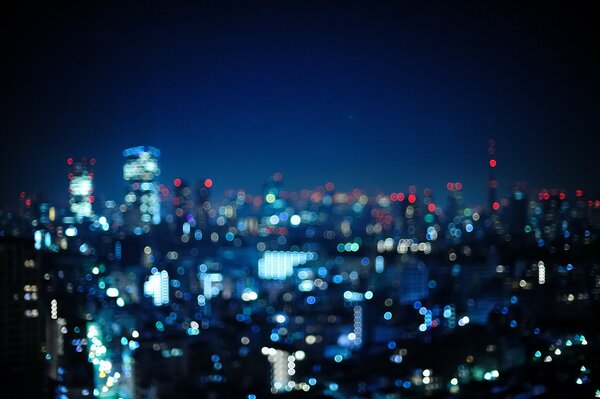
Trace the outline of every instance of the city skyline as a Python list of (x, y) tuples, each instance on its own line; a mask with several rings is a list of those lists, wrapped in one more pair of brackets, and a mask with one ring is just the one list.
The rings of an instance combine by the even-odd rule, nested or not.
[[(224, 187), (214, 186), (215, 180), (209, 176), (192, 177), (182, 176), (175, 176), (171, 178), (165, 178), (162, 166), (159, 173), (155, 178), (157, 183), (169, 189), (177, 188), (176, 181), (182, 181), (192, 185), (200, 184), (210, 178), (212, 190), (216, 194), (215, 199), (224, 199), (228, 192), (242, 190), (251, 195), (260, 195), (266, 181), (276, 174), (281, 176), (284, 191), (291, 193), (298, 193), (304, 190), (324, 190), (327, 185), (332, 185), (337, 192), (350, 192), (357, 189), (369, 196), (382, 195), (388, 196), (394, 193), (403, 193), (407, 194), (411, 191), (420, 196), (424, 190), (429, 191), (438, 196), (436, 202), (443, 207), (448, 206), (446, 193), (449, 185), (460, 184), (465, 204), (472, 207), (479, 206), (484, 208), (489, 207), (490, 193), (490, 180), (494, 181), (494, 201), (509, 200), (515, 189), (523, 190), (533, 195), (543, 191), (554, 191), (561, 192), (568, 196), (573, 196), (578, 192), (583, 191), (587, 197), (599, 196), (597, 191), (582, 190), (582, 186), (569, 185), (558, 185), (546, 187), (536, 187), (528, 186), (524, 181), (516, 181), (511, 184), (498, 184), (496, 142), (492, 139), (488, 139), (494, 142), (494, 154), (487, 154), (487, 161), (482, 169), (485, 173), (486, 180), (477, 187), (466, 187), (464, 183), (457, 180), (440, 183), (440, 187), (433, 188), (427, 184), (420, 187), (414, 184), (406, 184), (386, 192), (380, 187), (366, 189), (359, 185), (340, 187), (334, 182), (328, 181), (309, 187), (300, 187), (289, 182), (281, 172), (275, 171), (269, 175), (263, 177), (262, 182), (257, 179), (257, 187), (249, 190), (243, 187)], [(72, 198), (73, 170), (73, 164), (93, 162), (95, 171), (97, 162), (96, 157), (70, 157), (65, 160), (66, 168), (64, 189), (65, 193), (57, 198), (39, 191), (19, 191), (13, 198), (2, 206), (9, 208), (15, 208), (19, 199), (24, 195), (28, 197), (36, 197), (38, 201), (47, 202), (65, 208), (70, 207), (68, 199)], [(92, 189), (94, 198), (91, 208), (99, 208), (103, 206), (95, 203), (95, 199), (102, 201), (114, 201), (127, 203), (127, 194), (131, 189), (128, 182), (129, 177), (125, 178), (121, 169), (120, 183), (111, 183), (112, 191), (117, 186), (121, 186), (121, 192), (114, 197), (109, 197), (94, 185)], [(124, 149), (121, 153), (121, 160), (129, 158), (132, 152), (140, 151), (144, 148), (156, 151), (161, 158), (164, 154), (153, 146), (143, 145)], [(98, 180), (98, 175), (92, 173), (92, 179)], [(493, 170), (493, 177), (489, 174)], [(574, 187), (567, 190), (567, 186)]]

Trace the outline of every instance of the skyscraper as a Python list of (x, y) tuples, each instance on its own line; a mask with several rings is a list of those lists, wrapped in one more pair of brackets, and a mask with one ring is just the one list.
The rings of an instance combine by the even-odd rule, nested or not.
[(490, 209), (491, 214), (497, 213), (500, 207), (500, 205), (497, 199), (497, 186), (498, 184), (495, 175), (495, 169), (497, 162), (495, 158), (496, 154), (495, 142), (493, 139), (489, 139), (488, 142), (489, 166), (489, 174), (488, 197), (488, 202)]
[(211, 207), (210, 198), (210, 194), (213, 183), (212, 179), (207, 178), (205, 179), (200, 179), (196, 186), (195, 201), (195, 214), (196, 224), (201, 228), (205, 228), (208, 223), (208, 212)]
[(148, 232), (151, 224), (159, 224), (161, 219), (160, 212), (160, 202), (158, 194), (158, 187), (157, 178), (160, 174), (159, 162), (160, 152), (158, 149), (148, 146), (140, 146), (123, 150), (125, 160), (123, 174), (126, 185), (125, 203), (128, 212), (127, 223), (132, 229), (137, 234)]
[(94, 190), (93, 180), (94, 176), (92, 169), (95, 164), (95, 159), (80, 158), (78, 161), (73, 158), (67, 158), (67, 164), (69, 167), (68, 175), (70, 200), (69, 199), (70, 211), (79, 223), (85, 218), (89, 218), (93, 215), (92, 204), (94, 200), (93, 192)]
[(46, 397), (43, 392), (45, 382), (44, 371), (44, 313), (40, 286), (41, 278), (39, 253), (34, 250), (33, 241), (21, 238), (8, 238), (0, 237), (0, 316), (2, 323), (0, 330), (0, 367), (3, 381), (26, 381), (17, 392), (12, 393), (3, 388), (4, 395), (17, 398), (39, 398)]

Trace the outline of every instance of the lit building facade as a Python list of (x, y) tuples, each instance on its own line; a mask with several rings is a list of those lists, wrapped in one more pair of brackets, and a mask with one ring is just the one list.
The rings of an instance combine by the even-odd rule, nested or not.
[(68, 174), (70, 199), (69, 202), (70, 211), (77, 221), (80, 222), (85, 218), (90, 218), (93, 214), (92, 203), (94, 202), (94, 198), (93, 194), (94, 190), (94, 174), (92, 170), (95, 163), (95, 159), (80, 158), (78, 161), (73, 158), (68, 158), (67, 163), (69, 170)]
[(127, 193), (125, 196), (125, 204), (130, 215), (127, 221), (136, 233), (149, 232), (151, 224), (159, 224), (161, 220), (160, 207), (160, 201), (158, 193), (158, 184), (157, 179), (160, 174), (159, 159), (160, 155), (160, 151), (154, 147), (146, 146), (140, 146), (124, 150), (123, 155), (125, 159), (123, 174), (126, 183)]

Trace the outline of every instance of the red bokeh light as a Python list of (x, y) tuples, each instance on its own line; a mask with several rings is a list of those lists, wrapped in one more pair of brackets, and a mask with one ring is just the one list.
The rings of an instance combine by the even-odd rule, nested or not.
[(413, 203), (416, 202), (416, 196), (414, 194), (410, 194), (408, 197), (408, 199), (409, 203)]
[(72, 165), (73, 163), (73, 158), (67, 158), (67, 163), (68, 165)]
[(181, 179), (177, 178), (175, 180), (174, 178), (174, 183), (175, 187), (180, 187), (182, 182)]
[(462, 186), (463, 187), (461, 182), (456, 182), (455, 185), (456, 190), (458, 191), (462, 190)]
[(496, 200), (494, 203), (493, 201), (492, 208), (495, 210), (499, 210), (500, 206), (500, 205)]
[(498, 162), (494, 159), (491, 159), (489, 162), (490, 167), (494, 168), (495, 166), (496, 168), (497, 163)]
[(211, 188), (213, 184), (213, 183), (212, 179), (208, 178), (206, 180), (205, 178), (204, 184), (206, 188)]
[(434, 212), (436, 208), (435, 204), (431, 203), (428, 206), (428, 211), (430, 212)]

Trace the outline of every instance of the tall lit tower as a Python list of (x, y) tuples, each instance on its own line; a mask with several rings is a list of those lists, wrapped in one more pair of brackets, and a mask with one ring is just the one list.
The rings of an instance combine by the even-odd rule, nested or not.
[(83, 158), (76, 160), (73, 158), (67, 158), (67, 164), (69, 167), (68, 175), (70, 200), (69, 199), (70, 210), (79, 223), (85, 218), (89, 218), (93, 215), (92, 204), (94, 201), (93, 193), (94, 189), (93, 181), (94, 175), (92, 169), (96, 162), (94, 158), (89, 159)]
[(158, 194), (158, 187), (157, 178), (160, 174), (159, 162), (160, 152), (158, 149), (148, 146), (139, 146), (122, 151), (125, 158), (123, 173), (126, 186), (125, 204), (133, 218), (127, 221), (133, 225), (133, 230), (137, 233), (148, 232), (151, 224), (159, 224), (161, 219), (160, 212), (160, 202)]
[(488, 143), (489, 167), (488, 197), (488, 203), (490, 207), (490, 213), (493, 214), (497, 213), (500, 207), (500, 205), (497, 199), (497, 187), (498, 183), (495, 176), (495, 167), (497, 166), (495, 141), (489, 138)]

